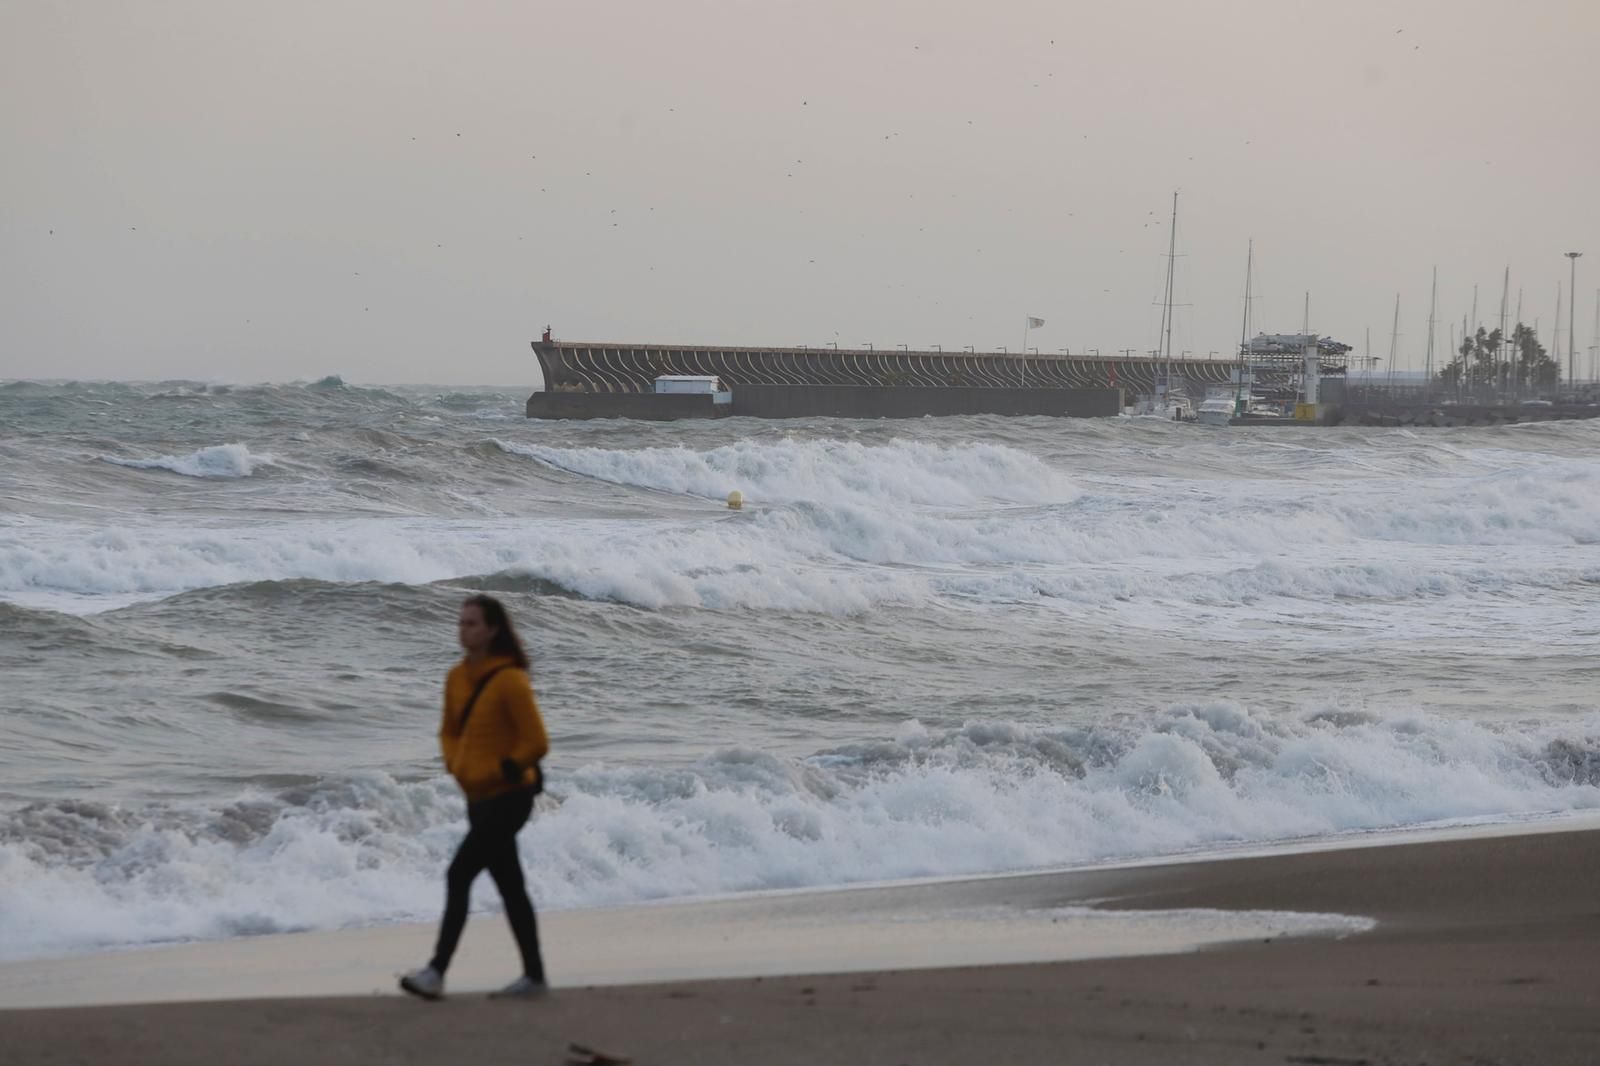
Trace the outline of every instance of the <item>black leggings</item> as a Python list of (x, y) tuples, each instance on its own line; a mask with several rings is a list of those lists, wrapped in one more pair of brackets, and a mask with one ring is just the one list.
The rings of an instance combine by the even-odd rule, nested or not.
[(442, 975), (447, 969), (466, 923), (472, 883), (483, 870), (488, 869), (499, 891), (522, 958), (525, 975), (542, 983), (545, 979), (534, 911), (528, 896), (515, 843), (516, 836), (530, 816), (534, 800), (532, 791), (521, 790), (468, 805), (469, 832), (462, 842), (447, 872), (447, 900), (432, 965)]

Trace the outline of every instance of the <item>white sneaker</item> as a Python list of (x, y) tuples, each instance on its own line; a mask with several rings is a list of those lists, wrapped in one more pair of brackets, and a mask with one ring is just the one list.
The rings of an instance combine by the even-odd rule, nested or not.
[(549, 986), (545, 983), (536, 981), (524, 975), (518, 978), (500, 990), (490, 993), (490, 998), (501, 999), (516, 999), (533, 1000), (546, 998), (549, 994)]
[(430, 965), (401, 976), (399, 983), (400, 988), (407, 992), (427, 1000), (440, 1000), (444, 994), (444, 976)]

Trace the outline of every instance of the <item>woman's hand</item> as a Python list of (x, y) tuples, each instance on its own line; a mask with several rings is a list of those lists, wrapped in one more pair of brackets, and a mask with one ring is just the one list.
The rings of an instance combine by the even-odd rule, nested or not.
[(518, 785), (523, 783), (523, 768), (513, 760), (509, 758), (501, 759), (500, 767), (503, 778), (509, 784)]

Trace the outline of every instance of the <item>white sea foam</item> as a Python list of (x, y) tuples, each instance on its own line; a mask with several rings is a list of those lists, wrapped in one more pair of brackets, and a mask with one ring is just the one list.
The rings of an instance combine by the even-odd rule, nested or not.
[(648, 607), (744, 608), (849, 613), (884, 605), (960, 600), (1001, 603), (1046, 600), (1105, 607), (1138, 602), (1196, 606), (1268, 605), (1276, 598), (1322, 605), (1331, 601), (1494, 596), (1516, 588), (1554, 591), (1600, 581), (1600, 469), (1574, 461), (1424, 481), (1331, 482), (1141, 479), (1079, 485), (1019, 449), (982, 444), (960, 449), (908, 440), (873, 446), (823, 439), (734, 443), (702, 452), (681, 448), (618, 450), (498, 444), (547, 465), (638, 488), (719, 498), (732, 486), (745, 490), (754, 510), (685, 518), (682, 509), (627, 518), (325, 518), (202, 525), (131, 521), (114, 528), (22, 519), (0, 526), (0, 596), (75, 610), (221, 584), (286, 579), (420, 583), (514, 570), (586, 596)]
[(930, 507), (965, 507), (997, 502), (1066, 502), (1078, 494), (1071, 479), (1025, 451), (1003, 445), (976, 443), (953, 447), (904, 438), (877, 445), (825, 438), (735, 442), (701, 452), (683, 447), (635, 449), (566, 448), (494, 439), (500, 449), (570, 472), (608, 482), (719, 499), (738, 488), (752, 504), (791, 503), (798, 501), (892, 508), (909, 504)]
[[(750, 750), (725, 749), (679, 769), (594, 764), (553, 773), (550, 796), (520, 841), (539, 904), (561, 907), (901, 878), (971, 874), (1178, 853), (1207, 846), (1313, 837), (1402, 826), (1600, 809), (1600, 715), (1557, 726), (1494, 727), (1431, 716), (1350, 719), (1266, 717), (1229, 701), (1181, 706), (1139, 723), (1064, 730), (989, 720), (941, 732), (908, 721), (892, 739), (796, 760)], [(287, 793), (253, 795), (216, 807), (121, 810), (85, 802), (24, 808), (0, 822), (0, 957), (20, 958), (107, 945), (434, 918), (441, 874), (460, 832), (460, 803), (446, 781), (404, 784), (370, 774)], [(485, 882), (478, 903), (494, 900)]]
[(259, 467), (276, 464), (276, 459), (270, 455), (254, 454), (242, 443), (229, 443), (202, 448), (184, 455), (169, 455), (152, 458), (133, 459), (110, 456), (101, 457), (107, 462), (124, 467), (145, 470), (163, 470), (189, 477), (202, 478), (242, 478), (252, 476)]
[(1323, 551), (1317, 559), (1286, 551), (1265, 560), (1237, 551), (1175, 559), (1124, 554), (1142, 538), (1106, 530), (1087, 535), (1071, 515), (1035, 515), (1008, 523), (920, 516), (890, 516), (864, 509), (799, 507), (747, 517), (668, 525), (605, 521), (378, 519), (256, 524), (216, 529), (129, 525), (115, 531), (60, 523), (0, 526), (0, 593), (13, 600), (72, 611), (96, 610), (197, 588), (269, 580), (423, 583), (509, 571), (548, 581), (586, 597), (654, 608), (764, 609), (847, 614), (889, 604), (927, 604), (946, 599), (998, 603), (1052, 600), (1081, 606), (1116, 607), (1143, 603), (1269, 607), (1275, 597), (1337, 610), (1329, 601), (1489, 596), (1520, 588), (1554, 590), (1600, 579), (1600, 553), (1577, 557), (1534, 546), (1523, 550), (1519, 565), (1498, 564), (1481, 553), (1443, 553), (1396, 544), (1381, 562)]
[[(1584, 671), (1600, 574), (1600, 423), (1419, 433), (1208, 433), (1156, 423), (957, 419), (897, 424), (507, 425), (354, 388), (246, 389), (175, 399), (110, 388), (128, 433), (112, 444), (100, 386), (72, 386), (12, 403), (27, 431), (0, 451), (0, 598), (88, 612), (194, 589), (268, 581), (423, 583), (482, 574), (517, 597), (560, 588), (663, 613), (546, 602), (579, 692), (606, 663), (632, 665), (667, 646), (688, 683), (644, 731), (634, 701), (656, 672), (614, 673), (608, 701), (551, 712), (592, 751), (660, 756), (660, 765), (576, 764), (558, 736), (553, 794), (523, 841), (540, 903), (562, 906), (924, 875), (947, 876), (1454, 820), (1494, 820), (1597, 808), (1600, 724)], [(350, 712), (350, 686), (408, 695), (417, 664), (394, 650), (428, 647), (412, 607), (433, 593), (300, 587), (224, 590), (182, 611), (155, 608), (86, 623), (0, 609), (0, 641), (33, 714), (0, 737), (0, 769), (14, 800), (0, 815), (0, 953), (33, 954), (107, 944), (437, 917), (440, 873), (459, 834), (460, 804), (450, 782), (341, 774), (293, 791), (276, 784), (321, 772), (354, 743), (370, 765), (419, 767), (430, 752), (416, 720)], [(946, 680), (952, 691), (940, 714), (1002, 713), (1096, 723), (1074, 729), (980, 719), (958, 729), (894, 726), (902, 693)], [(190, 476), (258, 479), (178, 488), (167, 473), (82, 475), (85, 454), (158, 456), (123, 461)], [(1256, 707), (1197, 702), (1151, 718), (1150, 707), (1194, 687), (1261, 697)], [(96, 751), (109, 752), (94, 795), (73, 796), (67, 783)], [(70, 677), (38, 667), (38, 648), (57, 643), (85, 667)], [(863, 648), (830, 688), (816, 648), (852, 649)], [(231, 734), (244, 751), (215, 766), (192, 746)], [(1096, 671), (1057, 687), (1048, 654), (1059, 636), (1062, 660)], [(242, 423), (263, 453), (188, 447), (232, 439)], [(793, 759), (788, 755), (875, 734), (878, 742)], [(844, 619), (743, 617), (732, 612), (815, 611)], [(328, 648), (313, 635), (333, 623), (350, 642)], [(734, 516), (719, 501), (736, 487), (750, 504)], [(1438, 715), (1373, 717), (1407, 707), (1438, 709)], [(180, 416), (193, 443), (166, 444)], [(273, 783), (239, 796), (239, 775)]]

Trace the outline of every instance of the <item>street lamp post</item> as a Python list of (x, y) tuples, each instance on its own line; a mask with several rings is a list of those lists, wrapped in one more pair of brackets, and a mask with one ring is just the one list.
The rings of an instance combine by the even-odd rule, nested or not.
[(1574, 313), (1576, 302), (1575, 275), (1576, 260), (1584, 253), (1576, 251), (1570, 251), (1565, 253), (1570, 262), (1569, 293), (1569, 363), (1568, 388), (1572, 390), (1576, 399), (1575, 360), (1575, 352)]

